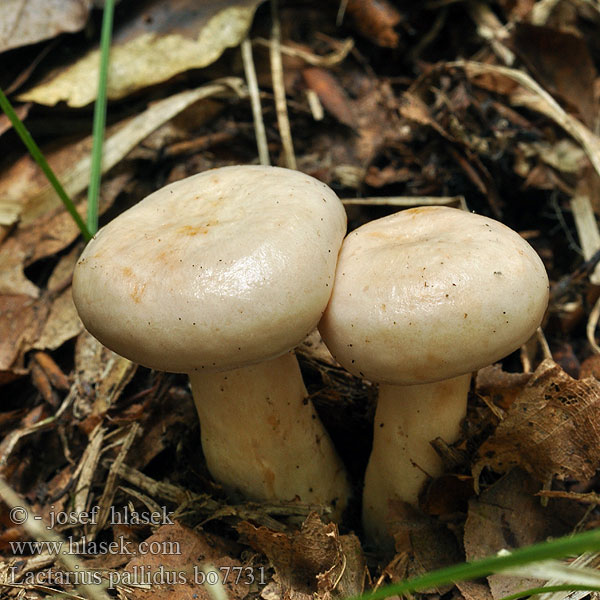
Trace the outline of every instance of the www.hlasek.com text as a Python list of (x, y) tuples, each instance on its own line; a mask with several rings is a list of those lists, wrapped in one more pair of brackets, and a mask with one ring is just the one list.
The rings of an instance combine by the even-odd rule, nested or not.
[(89, 540), (85, 538), (75, 538), (71, 536), (64, 540), (42, 541), (13, 541), (9, 542), (13, 554), (21, 556), (37, 554), (66, 555), (105, 555), (109, 554), (130, 555), (181, 555), (180, 543), (176, 541), (147, 540), (136, 543), (127, 539), (123, 536), (119, 536), (112, 541), (103, 541)]

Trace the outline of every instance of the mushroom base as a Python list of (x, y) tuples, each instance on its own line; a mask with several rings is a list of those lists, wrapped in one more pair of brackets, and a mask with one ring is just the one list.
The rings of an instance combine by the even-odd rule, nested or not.
[(470, 374), (434, 383), (406, 386), (380, 385), (378, 402), (375, 416), (373, 448), (366, 473), (363, 497), (363, 526), (369, 541), (382, 548), (393, 550), (392, 525), (390, 521), (390, 501), (398, 500), (417, 506), (420, 492), (427, 478), (439, 476), (443, 469), (442, 461), (431, 445), (431, 441), (439, 437), (451, 444), (459, 438), (461, 421), (465, 417), (470, 378)]
[(190, 374), (192, 390), (200, 421), (202, 445), (210, 474), (229, 492), (238, 491), (250, 499), (265, 501), (291, 501), (297, 498), (301, 503), (333, 506), (335, 516), (340, 516), (350, 493), (344, 467), (307, 394), (295, 355), (289, 353), (278, 358), (243, 368), (224, 372), (206, 372)]

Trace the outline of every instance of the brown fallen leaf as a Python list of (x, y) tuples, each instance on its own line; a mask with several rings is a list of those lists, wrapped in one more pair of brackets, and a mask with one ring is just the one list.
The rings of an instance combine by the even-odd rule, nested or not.
[(542, 483), (554, 477), (560, 478), (587, 479), (594, 475), (600, 462), (600, 382), (594, 378), (574, 380), (552, 361), (546, 358), (540, 365), (527, 385), (509, 409), (506, 418), (498, 427), (495, 432), (479, 449), (479, 459), (472, 470), (476, 483), (483, 469), (487, 467), (499, 473), (505, 473), (519, 465)]
[[(104, 174), (118, 164), (120, 172), (111, 178), (116, 181), (125, 176), (123, 159), (150, 134), (189, 107), (211, 96), (235, 89), (238, 94), (245, 93), (240, 78), (227, 78), (221, 82), (178, 93), (153, 103), (141, 113), (123, 120), (107, 129), (104, 145), (102, 169)], [(62, 206), (53, 188), (30, 156), (25, 156), (10, 167), (0, 172), (0, 224), (10, 225), (20, 220), (22, 225), (31, 223)], [(70, 197), (75, 199), (88, 187), (91, 165), (92, 135), (74, 143), (63, 143), (60, 148), (52, 150), (42, 147), (47, 160)], [(109, 181), (104, 180), (101, 191), (101, 210), (106, 210), (104, 194), (111, 196)]]
[(387, 0), (348, 0), (346, 10), (352, 18), (357, 31), (370, 40), (380, 46), (393, 48), (398, 46), (399, 40), (398, 35), (394, 29), (403, 19), (399, 11)]
[(493, 600), (489, 587), (486, 584), (477, 582), (466, 581), (464, 582), (457, 582), (456, 585), (465, 600)]
[[(24, 269), (36, 261), (58, 253), (79, 237), (80, 233), (71, 216), (60, 206), (56, 206), (57, 198), (51, 198), (52, 208), (26, 226), (22, 222), (0, 246), (0, 294), (25, 294), (34, 298), (40, 296), (40, 290), (24, 273)], [(107, 179), (101, 186), (100, 209), (102, 213), (106, 211), (131, 177), (130, 173), (119, 173)], [(84, 214), (86, 203), (79, 203), (78, 208), (80, 214)], [(31, 174), (27, 169), (20, 175), (26, 180)], [(0, 174), (0, 195), (4, 192), (2, 176)], [(63, 284), (69, 280), (63, 276)], [(35, 189), (35, 182), (30, 186)]]
[(298, 157), (298, 168), (328, 183), (338, 181), (348, 187), (359, 188), (363, 183), (367, 168), (386, 147), (394, 147), (405, 133), (394, 102), (391, 86), (386, 82), (379, 82), (365, 75), (357, 73), (354, 78), (361, 82), (353, 91), (357, 98), (351, 102), (351, 109), (356, 118), (353, 127), (355, 131), (323, 130), (312, 139), (313, 154)]
[(74, 266), (81, 252), (82, 244), (77, 244), (70, 253), (62, 257), (52, 273), (47, 285), (47, 292), (54, 296), (52, 306), (46, 322), (40, 336), (33, 346), (36, 349), (43, 350), (47, 349), (53, 350), (61, 346), (64, 342), (77, 336), (84, 329), (72, 299), (70, 283)]
[[(567, 533), (582, 512), (573, 510), (574, 504), (570, 503), (572, 522), (568, 522), (554, 504), (548, 507), (543, 507), (535, 495), (540, 486), (530, 475), (519, 469), (515, 469), (481, 494), (479, 498), (475, 498), (470, 501), (468, 516), (465, 526), (464, 544), (466, 553), (466, 560), (471, 561), (493, 555), (502, 549), (512, 549), (542, 541), (549, 535), (556, 536)], [(536, 587), (536, 581), (499, 574), (488, 576), (492, 597), (496, 600), (519, 590)], [(567, 509), (561, 512), (568, 514)]]
[[(409, 558), (406, 564), (406, 573), (388, 567), (392, 581), (424, 574), (424, 573), (460, 562), (463, 558), (455, 536), (443, 522), (425, 515), (413, 506), (400, 501), (391, 501), (389, 508), (389, 533), (394, 537), (396, 555), (407, 554)], [(445, 586), (438, 586), (435, 591), (443, 594), (451, 588)]]
[(594, 354), (583, 361), (581, 365), (580, 374), (580, 378), (583, 379), (589, 378), (591, 377), (600, 380), (600, 355)]
[(64, 32), (73, 32), (81, 30), (87, 21), (92, 4), (92, 0), (4, 0), (0, 5), (0, 52), (52, 38)]
[[(218, 577), (225, 587), (226, 597), (230, 600), (241, 600), (247, 596), (251, 583), (249, 575), (253, 572), (246, 570), (240, 562), (229, 557), (224, 549), (213, 539), (201, 532), (195, 531), (176, 522), (172, 525), (168, 524), (162, 525), (153, 535), (146, 539), (140, 547), (157, 550), (137, 555), (129, 561), (124, 571), (112, 573), (114, 584), (134, 587), (126, 594), (130, 600), (148, 600), (150, 592), (152, 600), (187, 600), (194, 597), (200, 600), (212, 600), (213, 596), (208, 588), (212, 584), (203, 585), (203, 581), (210, 577)], [(212, 576), (205, 575), (201, 569), (207, 568), (212, 572)]]
[[(514, 48), (518, 55), (527, 65), (535, 76), (536, 80), (547, 88), (553, 95), (557, 95), (578, 111), (584, 123), (593, 129), (598, 108), (594, 95), (594, 85), (597, 73), (585, 39), (581, 36), (568, 31), (517, 22), (512, 38)], [(573, 69), (573, 64), (577, 64), (577, 69)]]
[(120, 396), (124, 389), (135, 373), (137, 365), (109, 350), (103, 346), (85, 330), (77, 338), (75, 353), (75, 380), (73, 384), (77, 391), (75, 404), (79, 415), (86, 417), (80, 425), (89, 434)]
[(39, 336), (50, 309), (50, 302), (44, 299), (37, 300), (25, 295), (0, 295), (0, 350), (0, 382), (10, 381), (14, 376), (26, 373), (23, 357), (25, 350), (31, 346)]
[(263, 526), (257, 527), (248, 522), (242, 522), (237, 527), (252, 547), (266, 555), (275, 567), (279, 589), (270, 588), (270, 598), (277, 598), (342, 598), (359, 595), (363, 592), (366, 567), (359, 540), (353, 535), (340, 536), (334, 523), (324, 524), (316, 513), (310, 513), (303, 524), (301, 530), (290, 534), (277, 532)]
[(303, 69), (302, 74), (306, 85), (315, 92), (328, 112), (335, 116), (338, 121), (350, 127), (356, 127), (356, 117), (353, 105), (347, 96), (344, 90), (331, 72), (325, 69), (318, 67), (311, 67)]
[[(14, 109), (18, 117), (23, 121), (24, 121), (27, 116), (32, 105), (31, 103), (27, 103), (19, 106)], [(6, 114), (2, 113), (0, 116), (0, 135), (1, 137), (4, 133), (12, 128), (12, 125)]]
[(428, 515), (449, 515), (459, 512), (465, 512), (468, 499), (474, 495), (473, 481), (472, 477), (463, 475), (445, 474), (432, 480), (420, 497), (419, 505), (422, 511)]
[(532, 378), (532, 373), (511, 373), (505, 372), (500, 364), (495, 364), (480, 369), (477, 373), (475, 381), (475, 389), (477, 394), (484, 396), (489, 396), (492, 402), (505, 410), (509, 408), (527, 383)]
[(400, 104), (398, 108), (400, 114), (405, 118), (420, 124), (429, 126), (446, 139), (453, 141), (453, 139), (439, 124), (434, 118), (428, 105), (418, 96), (411, 92), (405, 92), (402, 96)]

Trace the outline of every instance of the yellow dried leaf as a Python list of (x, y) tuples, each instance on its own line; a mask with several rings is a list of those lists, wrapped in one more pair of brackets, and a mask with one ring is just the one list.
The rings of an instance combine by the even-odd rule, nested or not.
[[(185, 22), (185, 30), (173, 26), (161, 27), (160, 11), (164, 12), (163, 2), (155, 2), (136, 15), (134, 19), (115, 31), (114, 42), (111, 50), (107, 92), (110, 100), (120, 99), (140, 89), (166, 81), (176, 75), (188, 70), (208, 66), (218, 59), (226, 48), (238, 45), (250, 27), (256, 8), (263, 0), (238, 0), (227, 2), (223, 9), (223, 2), (204, 3), (199, 11), (197, 2), (184, 0), (171, 7), (170, 21), (177, 23)], [(69, 106), (80, 107), (95, 101), (98, 79), (99, 49), (94, 49), (55, 76), (19, 96), (19, 100), (52, 105), (64, 100)], [(147, 31), (149, 23), (157, 22), (162, 31)], [(194, 38), (189, 35), (190, 29), (198, 32)]]

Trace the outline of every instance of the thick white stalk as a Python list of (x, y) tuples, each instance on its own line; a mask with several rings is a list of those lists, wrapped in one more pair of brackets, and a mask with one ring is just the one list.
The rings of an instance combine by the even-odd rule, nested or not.
[(200, 420), (202, 445), (208, 468), (214, 478), (229, 491), (239, 491), (251, 499), (267, 501), (289, 501), (299, 498), (302, 503), (331, 505), (338, 516), (346, 505), (349, 489), (344, 467), (307, 394), (295, 355), (290, 352), (278, 358), (243, 368), (224, 372), (194, 372), (190, 377), (194, 398)]
[(375, 417), (373, 447), (366, 473), (363, 497), (363, 525), (369, 540), (381, 547), (389, 547), (393, 541), (389, 533), (389, 502), (397, 499), (417, 506), (419, 493), (427, 478), (441, 475), (442, 462), (429, 442), (439, 437), (448, 443), (456, 442), (460, 433), (460, 425), (465, 415), (470, 378), (469, 374), (435, 383), (407, 386), (399, 386), (380, 384), (377, 408)]

